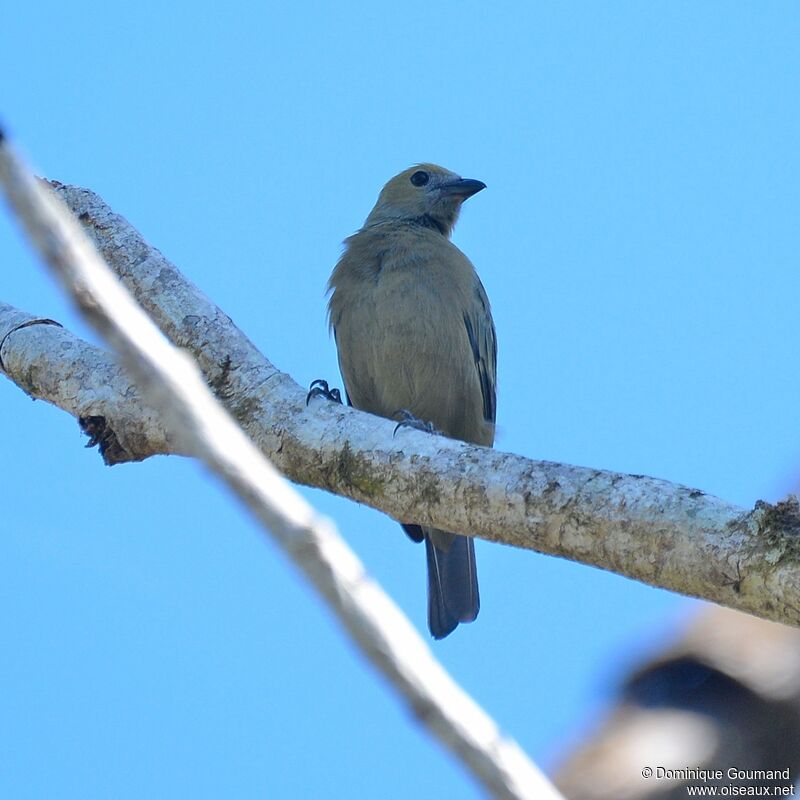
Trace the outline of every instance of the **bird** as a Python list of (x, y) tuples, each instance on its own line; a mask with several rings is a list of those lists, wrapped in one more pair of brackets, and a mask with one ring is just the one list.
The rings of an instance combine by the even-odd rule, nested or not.
[[(486, 187), (482, 181), (466, 178), (434, 164), (422, 163), (400, 172), (386, 183), (361, 229), (344, 241), (344, 250), (329, 279), (328, 318), (336, 345), (348, 405), (390, 419), (402, 418), (400, 425), (410, 425), (474, 444), (493, 446), (496, 415), (496, 335), (488, 297), (471, 261), (449, 240), (464, 201)], [(428, 577), (428, 626), (434, 639), (445, 638), (461, 623), (474, 621), (480, 605), (473, 538), (430, 527), (400, 523), (413, 541), (425, 542)]]

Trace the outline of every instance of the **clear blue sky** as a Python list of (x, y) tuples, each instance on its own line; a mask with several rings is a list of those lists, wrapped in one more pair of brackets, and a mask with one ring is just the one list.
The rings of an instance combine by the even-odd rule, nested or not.
[[(800, 161), (800, 6), (793, 2), (447, 3), (363, 4), (17, 4), (0, 25), (3, 83), (0, 116), (43, 175), (96, 189), (212, 297), (279, 367), (303, 384), (324, 375), (339, 383), (334, 347), (325, 326), (324, 286), (344, 238), (361, 225), (385, 179), (414, 162), (431, 160), (489, 185), (465, 207), (454, 241), (475, 261), (491, 299), (499, 336), (499, 448), (538, 458), (647, 474), (688, 484), (741, 504), (781, 497), (795, 484), (800, 455), (798, 342)], [(0, 796), (22, 798), (478, 797), (474, 784), (419, 729), (351, 647), (326, 610), (240, 509), (195, 464), (173, 457), (108, 470), (81, 439), (76, 422), (0, 380), (2, 519), (0, 527)], [(483, 607), (479, 620), (433, 648), (454, 675), (546, 767), (600, 712), (617, 679), (696, 610), (695, 603), (588, 567), (478, 542)], [(387, 517), (317, 491), (308, 491), (417, 625), (425, 631), (424, 556)], [(87, 333), (1, 215), (2, 300)]]

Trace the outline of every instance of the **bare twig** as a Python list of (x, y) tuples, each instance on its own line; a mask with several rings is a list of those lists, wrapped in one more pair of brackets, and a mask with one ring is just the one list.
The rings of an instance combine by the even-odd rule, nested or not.
[(30, 174), (6, 142), (0, 136), (0, 178), (10, 202), (45, 261), (49, 264), (86, 318), (116, 350), (150, 402), (160, 409), (180, 448), (198, 457), (228, 485), (270, 532), (322, 594), (362, 650), (394, 686), (429, 730), (453, 751), (494, 796), (508, 798), (556, 798), (560, 796), (515, 743), (502, 737), (491, 719), (450, 678), (394, 603), (365, 573), (362, 565), (326, 520), (322, 518), (287, 484), (212, 396), (192, 360), (171, 346), (118, 282), (61, 203)]

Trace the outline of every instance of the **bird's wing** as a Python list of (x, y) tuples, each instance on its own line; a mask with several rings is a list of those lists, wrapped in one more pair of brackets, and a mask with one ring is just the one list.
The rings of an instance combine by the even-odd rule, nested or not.
[(479, 378), (483, 404), (483, 413), (485, 421), (493, 423), (496, 421), (496, 364), (497, 350), (495, 330), (486, 293), (480, 281), (476, 276), (475, 296), (473, 302), (464, 314), (464, 321)]

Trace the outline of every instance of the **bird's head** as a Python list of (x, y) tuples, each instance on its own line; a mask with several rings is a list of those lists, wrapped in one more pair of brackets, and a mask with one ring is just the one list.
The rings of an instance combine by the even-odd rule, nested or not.
[(441, 232), (444, 236), (449, 236), (456, 221), (463, 201), (485, 188), (485, 184), (477, 180), (464, 178), (439, 166), (431, 164), (419, 164), (404, 171), (389, 180), (382, 190), (376, 204), (367, 219), (366, 225), (395, 220), (418, 221)]

